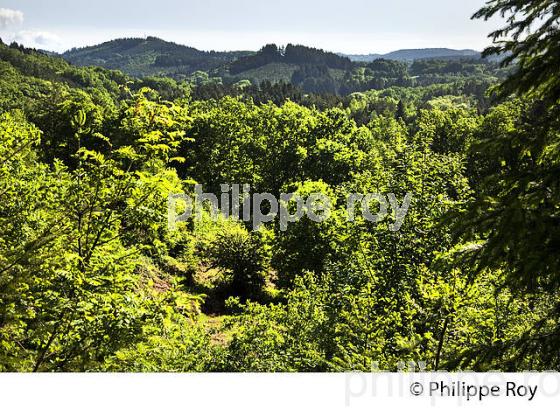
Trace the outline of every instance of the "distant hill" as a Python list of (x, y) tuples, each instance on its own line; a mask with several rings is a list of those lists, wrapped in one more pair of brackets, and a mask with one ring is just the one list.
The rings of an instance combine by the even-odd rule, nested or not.
[[(153, 83), (156, 88), (161, 89), (165, 83), (162, 79), (146, 78), (158, 76), (190, 81), (198, 84), (207, 81), (228, 85), (245, 84), (248, 79), (252, 84), (271, 83), (288, 83), (308, 93), (342, 95), (374, 89), (382, 89), (394, 86), (406, 87), (415, 86), (425, 86), (447, 80), (469, 78), (493, 78), (499, 74), (491, 60), (480, 60), (480, 53), (473, 50), (430, 49), (414, 50), (401, 50), (383, 55), (347, 56), (307, 46), (290, 44), (283, 46), (269, 44), (257, 51), (209, 52), (152, 37), (114, 40), (95, 46), (69, 50), (61, 55), (65, 60), (79, 66), (97, 66), (121, 71), (130, 76), (140, 78), (147, 85)], [(168, 95), (176, 95), (175, 90), (172, 86)], [(203, 75), (192, 74), (202, 70)]]
[(139, 38), (118, 39), (94, 46), (70, 50), (62, 54), (63, 58), (76, 65), (83, 66), (100, 66), (111, 69), (118, 69), (129, 75), (140, 77), (155, 75), (161, 75), (173, 77), (179, 77), (189, 75), (196, 71), (209, 71), (244, 57), (254, 54), (254, 52), (246, 51), (223, 52), (207, 51), (201, 51), (194, 48), (165, 41), (155, 37)]
[(350, 55), (338, 54), (305, 46), (289, 44), (285, 47), (279, 47), (273, 44), (267, 45), (257, 52), (249, 51), (232, 51), (228, 52), (202, 51), (195, 48), (170, 42), (155, 37), (118, 39), (88, 47), (70, 50), (60, 55), (66, 60), (78, 66), (99, 66), (110, 69), (116, 69), (134, 77), (165, 76), (181, 79), (190, 75), (196, 71), (214, 72), (223, 77), (261, 79), (268, 76), (271, 80), (287, 80), (295, 70), (304, 65), (324, 66), (332, 70), (351, 70), (358, 64), (369, 63), (378, 59), (406, 62), (425, 59), (451, 59), (480, 58), (480, 52), (473, 50), (458, 50), (438, 48), (398, 50), (387, 54)]
[(302, 88), (305, 92), (337, 94), (341, 91), (341, 84), (339, 80), (345, 73), (349, 74), (358, 67), (358, 63), (352, 62), (349, 58), (327, 51), (306, 46), (289, 44), (284, 47), (280, 47), (275, 44), (268, 44), (253, 55), (240, 58), (226, 66), (220, 74), (226, 82), (242, 80), (249, 80), (254, 83), (259, 83), (265, 80), (273, 82), (286, 82)]
[(477, 51), (468, 49), (464, 50), (458, 50), (443, 48), (430, 48), (426, 49), (408, 49), (400, 50), (385, 54), (352, 55), (348, 55), (340, 54), (349, 58), (353, 61), (360, 62), (370, 62), (381, 58), (389, 60), (408, 62), (424, 59), (451, 59), (474, 58), (480, 58), (481, 53)]
[(274, 44), (269, 44), (264, 47), (255, 54), (251, 56), (244, 57), (230, 64), (229, 72), (234, 75), (245, 71), (258, 68), (273, 63), (278, 63), (289, 64), (298, 66), (305, 65), (318, 65), (325, 66), (332, 69), (351, 69), (354, 65), (349, 58), (319, 49), (298, 45), (289, 44), (285, 47), (279, 47)]

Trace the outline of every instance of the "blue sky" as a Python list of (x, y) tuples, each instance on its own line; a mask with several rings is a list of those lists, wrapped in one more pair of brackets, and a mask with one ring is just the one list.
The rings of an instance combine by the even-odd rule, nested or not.
[(77, 46), (91, 45), (115, 38), (151, 35), (206, 50), (255, 50), (270, 42), (285, 44), (290, 42), (350, 53), (368, 53), (385, 52), (406, 48), (444, 47), (481, 49), (488, 45), (487, 33), (499, 26), (499, 21), (471, 21), (470, 16), (484, 4), (484, 0), (281, 0), (87, 0), (0, 0), (0, 35), (5, 42), (15, 40), (28, 46), (60, 51)]

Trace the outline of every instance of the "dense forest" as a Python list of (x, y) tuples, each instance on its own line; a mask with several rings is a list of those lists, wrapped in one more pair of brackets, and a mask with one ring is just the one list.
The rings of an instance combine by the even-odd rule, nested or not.
[(131, 38), (114, 40), (95, 46), (69, 50), (61, 55), (68, 61), (79, 66), (100, 66), (111, 69), (118, 69), (130, 75), (138, 76), (163, 75), (179, 78), (182, 76), (191, 74), (196, 71), (207, 71), (212, 70), (234, 61), (239, 58), (255, 54), (251, 52), (246, 51), (230, 52), (207, 52), (148, 36), (147, 38)]
[(206, 52), (164, 41), (154, 37), (115, 40), (95, 46), (69, 50), (60, 56), (77, 66), (99, 66), (120, 71), (135, 77), (144, 78), (157, 76), (171, 78), (181, 81), (243, 87), (249, 85), (257, 86), (265, 81), (274, 83), (283, 82), (301, 88), (303, 92), (346, 96), (354, 92), (385, 89), (393, 86), (414, 87), (448, 83), (459, 80), (487, 81), (494, 82), (508, 73), (497, 65), (501, 57), (494, 55), (482, 58), (480, 53), (467, 50), (460, 51), (444, 49), (402, 50), (372, 59), (361, 57), (356, 62), (345, 56), (305, 46), (289, 44), (285, 48), (270, 43), (257, 52)]
[[(92, 64), (77, 67), (60, 57), (14, 44), (0, 46), (0, 371), (297, 371), (304, 372), (394, 370), (403, 362), (424, 363), (427, 370), (501, 370), (508, 371), (560, 369), (560, 54), (559, 3), (542, 0), (492, 0), (474, 16), (485, 20), (504, 11), (513, 15), (504, 29), (491, 34), (494, 44), (481, 59), (425, 59), (408, 62), (380, 59), (358, 63), (342, 56), (300, 46), (266, 46), (257, 53), (225, 56), (182, 48), (184, 60), (151, 55), (158, 66), (206, 64), (180, 76), (135, 75)], [(304, 199), (321, 192), (334, 204), (330, 218), (318, 224), (305, 216), (282, 230), (277, 217), (254, 231), (250, 222), (213, 214), (205, 207), (201, 218), (181, 223), (174, 230), (168, 223), (168, 197), (176, 193), (194, 195), (196, 183), (219, 197), (222, 184), (249, 184), (254, 192), (295, 193)], [(349, 221), (346, 200), (351, 193), (379, 193), (414, 198), (401, 229), (389, 229), (396, 215), (374, 224), (360, 216)], [(290, 67), (288, 78), (245, 78), (235, 75), (269, 66)], [(503, 55), (500, 64), (485, 57)]]

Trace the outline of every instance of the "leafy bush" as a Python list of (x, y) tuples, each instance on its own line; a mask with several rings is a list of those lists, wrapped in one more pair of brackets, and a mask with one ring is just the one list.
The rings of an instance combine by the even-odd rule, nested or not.
[(261, 294), (265, 285), (269, 258), (262, 233), (250, 233), (240, 224), (225, 225), (225, 230), (217, 235), (208, 252), (208, 256), (213, 266), (225, 270), (230, 276), (230, 291), (232, 295), (239, 296), (244, 298), (257, 297)]

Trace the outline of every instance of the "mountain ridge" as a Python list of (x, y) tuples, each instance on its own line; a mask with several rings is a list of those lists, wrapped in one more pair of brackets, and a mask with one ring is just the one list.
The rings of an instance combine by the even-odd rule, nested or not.
[(118, 69), (130, 75), (136, 76), (155, 75), (170, 75), (177, 72), (187, 75), (197, 71), (207, 71), (212, 70), (246, 56), (254, 54), (250, 51), (202, 51), (195, 48), (154, 37), (144, 38), (124, 38), (111, 40), (100, 44), (81, 48), (73, 48), (61, 54), (63, 58), (73, 64), (81, 66), (94, 65), (101, 66), (111, 69)]
[[(154, 74), (161, 74), (171, 67), (182, 67), (186, 73), (191, 73), (198, 70), (212, 70), (224, 65), (232, 63), (240, 59), (257, 55), (259, 51), (240, 50), (236, 51), (205, 51), (185, 45), (168, 41), (155, 37), (149, 36), (145, 38), (119, 38), (95, 45), (70, 49), (59, 55), (75, 65), (99, 65), (112, 69), (120, 69), (132, 75), (148, 71)], [(324, 53), (349, 58), (352, 62), (367, 63), (379, 59), (383, 59), (407, 62), (423, 59), (436, 59), (481, 58), (481, 52), (471, 49), (431, 48), (420, 48), (418, 49), (402, 49), (383, 54), (379, 53), (361, 54), (334, 53), (324, 50), (319, 50)], [(314, 47), (300, 46), (310, 49)]]
[(419, 49), (403, 49), (397, 50), (384, 54), (373, 53), (371, 54), (353, 54), (337, 53), (340, 55), (345, 56), (356, 62), (370, 62), (379, 59), (384, 59), (408, 62), (423, 59), (438, 59), (461, 58), (481, 58), (481, 52), (471, 49), (465, 49), (435, 48), (421, 48)]
[(97, 66), (120, 71), (134, 78), (147, 79), (155, 77), (168, 77), (175, 80), (199, 83), (209, 82), (229, 84), (260, 84), (267, 81), (271, 83), (289, 83), (309, 93), (341, 95), (373, 89), (380, 89), (392, 86), (428, 85), (439, 81), (446, 76), (464, 77), (471, 75), (493, 75), (495, 67), (488, 65), (491, 61), (481, 58), (481, 54), (474, 50), (460, 50), (431, 48), (398, 50), (389, 54), (361, 56), (361, 61), (354, 61), (348, 56), (301, 45), (288, 44), (284, 47), (269, 43), (257, 51), (205, 51), (153, 37), (117, 39), (94, 46), (69, 50), (60, 56), (76, 66)]

